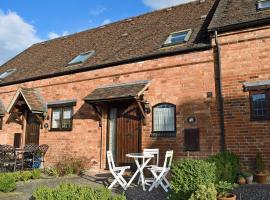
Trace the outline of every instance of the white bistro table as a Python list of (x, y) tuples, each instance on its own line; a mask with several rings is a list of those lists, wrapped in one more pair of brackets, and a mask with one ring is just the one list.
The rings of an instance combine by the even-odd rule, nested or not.
[[(146, 190), (145, 187), (146, 182), (145, 181), (143, 170), (151, 159), (152, 157), (153, 159), (154, 155), (146, 153), (129, 153), (131, 154), (126, 154), (127, 157), (134, 158), (136, 166), (137, 166), (137, 170), (136, 171), (128, 183), (127, 183), (126, 187), (127, 189), (134, 180), (138, 173), (140, 173), (141, 180), (142, 182), (142, 186), (144, 191)], [(140, 159), (145, 160), (140, 165), (139, 160)]]

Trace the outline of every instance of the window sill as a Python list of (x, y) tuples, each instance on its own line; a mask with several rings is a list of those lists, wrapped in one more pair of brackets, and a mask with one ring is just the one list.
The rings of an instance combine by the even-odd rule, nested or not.
[(48, 131), (53, 132), (70, 132), (73, 130), (71, 129), (51, 129)]
[(150, 136), (150, 137), (161, 138), (175, 138), (176, 136), (176, 132), (152, 132)]

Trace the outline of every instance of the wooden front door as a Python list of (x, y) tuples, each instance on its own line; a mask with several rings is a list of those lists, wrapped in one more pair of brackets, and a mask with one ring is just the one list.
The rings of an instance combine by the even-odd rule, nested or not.
[(27, 119), (25, 137), (25, 144), (33, 143), (38, 144), (39, 144), (40, 125), (40, 123), (36, 117), (35, 114), (29, 113), (27, 115)]
[[(134, 163), (134, 160), (126, 157), (126, 154), (131, 153), (135, 153), (140, 152), (140, 148), (141, 126), (141, 114), (139, 109), (136, 104), (130, 104), (124, 105), (122, 103), (121, 107), (115, 107), (111, 108), (111, 118), (114, 114), (113, 113), (117, 112), (116, 116), (117, 116), (116, 120), (110, 119), (110, 123), (116, 123), (114, 124), (110, 124), (110, 127), (115, 126), (117, 128), (110, 128), (108, 131), (115, 131), (115, 134), (110, 133), (109, 136), (109, 149), (115, 151), (115, 161), (118, 165), (122, 165)], [(113, 143), (115, 143), (115, 150), (110, 149)]]

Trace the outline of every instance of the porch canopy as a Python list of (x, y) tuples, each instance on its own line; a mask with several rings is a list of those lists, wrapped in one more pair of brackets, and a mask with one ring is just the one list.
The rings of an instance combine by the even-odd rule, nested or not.
[(243, 87), (244, 91), (253, 91), (257, 90), (270, 89), (270, 81), (268, 80), (264, 81), (252, 82), (247, 82), (243, 83)]
[(94, 91), (84, 98), (84, 100), (90, 103), (96, 103), (113, 101), (117, 100), (138, 99), (148, 87), (150, 82), (148, 81), (139, 81), (137, 82), (130, 83), (126, 83), (111, 85), (103, 86), (96, 89)]
[(150, 84), (150, 81), (145, 80), (143, 81), (139, 81), (135, 82), (125, 83), (110, 85), (102, 86), (97, 88), (87, 96), (83, 99), (88, 103), (91, 104), (98, 113), (101, 116), (101, 112), (97, 109), (96, 105), (117, 101), (130, 100), (136, 100), (141, 111), (144, 117), (145, 117), (144, 108), (143, 110), (142, 104), (146, 103), (147, 102), (143, 100), (143, 94), (148, 88)]
[(25, 111), (29, 111), (34, 114), (36, 114), (37, 117), (42, 124), (43, 120), (44, 119), (42, 119), (47, 111), (47, 107), (45, 102), (43, 98), (40, 94), (38, 90), (31, 88), (19, 88), (10, 103), (7, 109), (7, 112), (10, 113), (10, 118), (9, 116), (8, 122), (16, 122), (22, 125), (22, 121), (21, 117), (24, 113)]

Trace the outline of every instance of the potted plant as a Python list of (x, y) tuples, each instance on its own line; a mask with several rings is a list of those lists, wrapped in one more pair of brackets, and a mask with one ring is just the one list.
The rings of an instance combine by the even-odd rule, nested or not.
[(234, 188), (233, 184), (226, 182), (221, 181), (216, 185), (216, 189), (218, 194), (217, 199), (220, 200), (236, 200), (236, 195), (231, 193), (231, 192), (233, 189)]
[(246, 179), (244, 175), (245, 174), (239, 174), (238, 179), (237, 181), (239, 185), (243, 185), (246, 184)]
[(253, 174), (249, 172), (244, 172), (243, 174), (246, 180), (247, 185), (248, 184), (251, 184), (253, 181)]
[(256, 155), (256, 169), (257, 173), (256, 175), (256, 179), (258, 183), (263, 184), (267, 183), (267, 173), (265, 171), (265, 166), (262, 156), (260, 152), (259, 151)]

